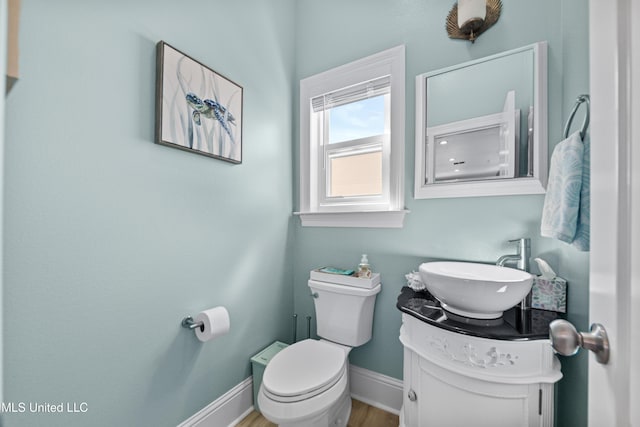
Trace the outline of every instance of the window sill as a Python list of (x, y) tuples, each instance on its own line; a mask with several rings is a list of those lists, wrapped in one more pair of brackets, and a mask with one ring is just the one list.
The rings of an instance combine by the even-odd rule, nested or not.
[(299, 216), (302, 227), (343, 227), (366, 228), (402, 228), (405, 215), (411, 211), (406, 210), (392, 211), (371, 211), (349, 212), (294, 212), (294, 215)]

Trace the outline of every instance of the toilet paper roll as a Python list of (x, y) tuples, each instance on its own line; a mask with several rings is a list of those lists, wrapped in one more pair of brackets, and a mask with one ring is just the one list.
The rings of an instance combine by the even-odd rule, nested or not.
[(221, 306), (219, 306), (201, 312), (196, 315), (194, 319), (195, 322), (203, 322), (203, 326), (195, 329), (195, 334), (200, 341), (205, 342), (213, 339), (229, 332), (230, 328), (230, 321), (229, 314), (226, 308)]

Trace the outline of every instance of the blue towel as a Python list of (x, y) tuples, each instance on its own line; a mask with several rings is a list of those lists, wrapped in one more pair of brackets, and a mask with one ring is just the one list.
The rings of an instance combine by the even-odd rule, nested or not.
[(576, 234), (572, 243), (578, 250), (585, 251), (590, 251), (590, 142), (585, 135), (584, 148), (583, 166), (582, 173), (582, 184), (580, 196), (580, 204), (577, 227)]
[(545, 237), (552, 237), (568, 243), (572, 243), (580, 250), (589, 251), (589, 163), (588, 159), (589, 151), (582, 142), (579, 132), (575, 132), (565, 140), (557, 144), (552, 154), (546, 195), (543, 208), (541, 224), (541, 235)]

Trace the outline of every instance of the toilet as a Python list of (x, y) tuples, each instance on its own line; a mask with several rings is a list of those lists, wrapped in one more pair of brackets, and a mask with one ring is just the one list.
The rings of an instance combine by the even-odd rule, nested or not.
[(351, 400), (349, 387), (348, 356), (351, 348), (363, 345), (371, 339), (375, 299), (381, 288), (380, 283), (371, 289), (313, 280), (309, 280), (308, 285), (314, 298), (317, 322), (317, 333), (321, 340), (307, 339), (293, 344), (279, 352), (266, 367), (258, 394), (258, 404), (264, 417), (282, 427), (346, 427), (351, 411)]

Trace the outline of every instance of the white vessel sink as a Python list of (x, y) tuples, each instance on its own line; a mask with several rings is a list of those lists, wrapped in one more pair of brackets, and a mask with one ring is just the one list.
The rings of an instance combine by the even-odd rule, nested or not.
[(531, 290), (533, 280), (533, 276), (527, 272), (511, 268), (479, 263), (442, 261), (444, 262), (431, 262), (420, 264), (419, 273), (429, 292), (441, 302), (443, 308), (452, 313), (467, 317), (483, 319), (493, 319), (501, 317), (504, 311), (518, 304)]

